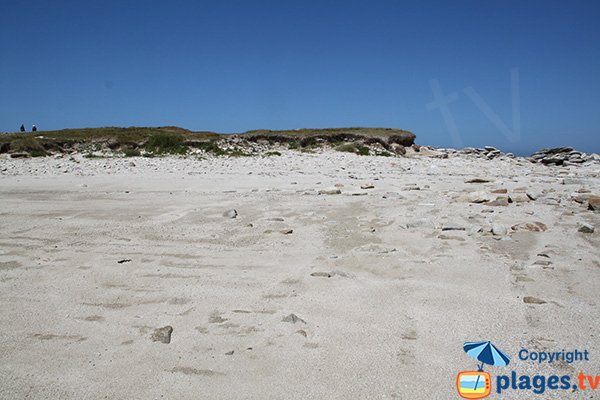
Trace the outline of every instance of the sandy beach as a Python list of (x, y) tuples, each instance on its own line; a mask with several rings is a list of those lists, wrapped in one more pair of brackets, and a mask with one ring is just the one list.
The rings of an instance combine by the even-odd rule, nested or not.
[[(362, 156), (325, 150), (313, 154), (281, 149), (282, 156), (183, 158), (85, 158), (81, 155), (22, 159), (0, 158), (0, 399), (456, 399), (456, 373), (476, 368), (477, 363), (462, 351), (463, 342), (490, 340), (512, 357), (511, 370), (520, 374), (573, 375), (600, 372), (599, 305), (600, 259), (600, 213), (587, 209), (587, 197), (600, 194), (600, 162), (565, 167), (534, 164), (522, 158), (499, 157), (492, 160), (458, 155), (447, 158)], [(542, 351), (588, 349), (591, 360), (576, 365), (563, 362), (539, 364), (517, 358), (519, 349)], [(548, 391), (544, 398), (566, 398), (562, 391)], [(510, 392), (509, 398), (531, 398), (529, 392)], [(156, 329), (172, 326), (170, 339)], [(590, 390), (579, 398), (600, 398)], [(503, 373), (502, 368), (488, 367), (491, 373)]]

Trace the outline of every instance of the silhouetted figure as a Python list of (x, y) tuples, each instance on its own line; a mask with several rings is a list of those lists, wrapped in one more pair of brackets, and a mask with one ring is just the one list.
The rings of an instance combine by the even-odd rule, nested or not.
[(25, 132), (25, 128), (23, 124), (22, 124), (20, 128), (20, 130), (21, 132)]
[(32, 128), (32, 132), (36, 132), (37, 130), (37, 129), (36, 125), (33, 125)]

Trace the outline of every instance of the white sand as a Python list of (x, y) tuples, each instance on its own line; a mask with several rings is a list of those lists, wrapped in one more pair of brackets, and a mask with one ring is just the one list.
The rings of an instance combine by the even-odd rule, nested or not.
[[(499, 159), (490, 161), (461, 157), (447, 159), (364, 157), (341, 153), (309, 154), (285, 151), (283, 156), (266, 158), (164, 159), (0, 159), (0, 398), (5, 399), (443, 399), (457, 398), (454, 383), (457, 372), (477, 367), (461, 348), (464, 341), (491, 340), (513, 358), (510, 368), (487, 368), (492, 374), (510, 372), (552, 375), (600, 374), (600, 288), (600, 215), (571, 200), (571, 193), (586, 188), (599, 194), (600, 163), (577, 167), (547, 167), (522, 160)], [(519, 186), (541, 196), (535, 201), (498, 208), (454, 200), (470, 191), (486, 192), (503, 187), (514, 193)], [(539, 366), (516, 358), (520, 348), (554, 351), (577, 348), (590, 350), (590, 361), (571, 365), (563, 363)], [(170, 324), (174, 328), (170, 345), (151, 341), (153, 330)], [(544, 232), (510, 232), (513, 224), (541, 221), (549, 228)], [(584, 222), (597, 226), (594, 234), (578, 233), (578, 224)], [(316, 195), (319, 190), (342, 185), (340, 195)], [(502, 239), (488, 232), (494, 224), (510, 233)], [(571, 398), (563, 391), (548, 391), (543, 398)], [(546, 304), (524, 304), (524, 295), (544, 299)], [(533, 398), (530, 392), (508, 392), (510, 398)], [(443, 224), (464, 227), (465, 231), (441, 231)], [(491, 183), (464, 183), (474, 177), (489, 178)], [(238, 218), (224, 218), (223, 212), (236, 208)], [(291, 313), (306, 322), (284, 322)], [(382, 198), (386, 192), (397, 192), (402, 198)], [(550, 266), (534, 265), (535, 260), (550, 261)], [(472, 232), (474, 226), (481, 226), (484, 232)], [(359, 189), (370, 182), (375, 189)], [(329, 277), (310, 275), (335, 272)], [(584, 398), (599, 398), (592, 391)], [(436, 227), (405, 227), (432, 224)]]

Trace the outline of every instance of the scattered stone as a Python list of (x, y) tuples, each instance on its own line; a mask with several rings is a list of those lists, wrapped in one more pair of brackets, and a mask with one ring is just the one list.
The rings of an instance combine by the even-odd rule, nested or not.
[(161, 328), (155, 329), (154, 333), (152, 334), (151, 339), (156, 342), (156, 341), (161, 342), (167, 344), (169, 344), (171, 340), (171, 335), (174, 329), (170, 326), (166, 326)]
[(383, 196), (384, 199), (404, 199), (404, 196), (396, 192), (386, 192)]
[(131, 167), (135, 167), (137, 165), (132, 161), (130, 162), (129, 163), (130, 168)]
[(229, 210), (224, 213), (223, 212), (223, 217), (229, 218), (232, 219), (236, 218), (238, 216), (238, 212), (234, 209), (230, 209), (232, 210)]
[(301, 323), (306, 324), (306, 321), (305, 321), (296, 315), (292, 313), (282, 319), (283, 322), (287, 322), (295, 324), (297, 323)]
[(596, 228), (592, 225), (588, 223), (582, 223), (578, 230), (578, 232), (585, 233), (594, 233), (595, 229)]
[(465, 183), (487, 183), (491, 182), (490, 180), (481, 178), (473, 178), (465, 181)]
[(598, 212), (600, 211), (600, 196), (591, 195), (588, 199), (588, 209), (593, 211)]
[(351, 196), (366, 196), (369, 194), (366, 192), (353, 192), (352, 191)]
[(224, 354), (230, 356), (234, 354), (234, 350), (232, 350), (227, 352)]
[(122, 259), (116, 262), (119, 264), (127, 263), (133, 261), (130, 259)]
[(487, 206), (508, 206), (509, 204), (509, 198), (506, 196), (500, 196), (495, 199), (495, 200), (489, 202), (483, 203)]
[(332, 274), (328, 272), (314, 272), (310, 274), (310, 275), (314, 277), (324, 277), (331, 278), (332, 276)]
[(523, 298), (523, 302), (527, 304), (538, 304), (538, 305), (547, 303), (546, 301), (532, 296), (526, 296)]
[(406, 224), (407, 228), (430, 228), (435, 229), (436, 227), (435, 223), (431, 220), (427, 218), (423, 218), (412, 221), (411, 221)]
[(491, 191), (491, 193), (498, 194), (507, 194), (508, 192), (509, 191), (505, 188), (499, 188)]
[(512, 202), (517, 203), (523, 203), (528, 202), (531, 200), (529, 196), (525, 193), (514, 193), (509, 196), (509, 197)]
[(547, 266), (552, 264), (552, 262), (548, 260), (536, 260), (534, 263), (534, 265), (538, 265)]
[(481, 203), (483, 203), (488, 202), (493, 200), (492, 196), (485, 192), (481, 191), (476, 191), (478, 192), (473, 192), (461, 195), (455, 199), (458, 202)]
[(507, 235), (507, 228), (501, 225), (498, 225), (494, 224), (491, 229), (491, 233), (495, 236), (503, 236)]
[(270, 221), (279, 222), (284, 222), (284, 218), (278, 217), (274, 217), (276, 218), (271, 218), (267, 219)]
[(285, 230), (281, 230), (280, 232), (285, 235), (291, 234), (293, 233), (293, 229), (283, 229)]
[(450, 240), (465, 241), (465, 238), (457, 236), (445, 235), (446, 234), (441, 234), (437, 237), (440, 239), (445, 240)]
[(299, 334), (304, 337), (307, 338), (307, 332), (304, 330), (299, 330), (295, 332), (298, 334)]
[(465, 227), (454, 224), (443, 224), (441, 230), (444, 231), (465, 231), (466, 229)]
[(359, 187), (364, 190), (370, 189), (373, 189), (375, 186), (372, 184), (364, 184)]
[(534, 222), (522, 223), (514, 225), (510, 228), (514, 231), (523, 231), (540, 232), (544, 232), (547, 230), (547, 226), (545, 224), (541, 222), (536, 221)]
[(341, 190), (337, 188), (332, 188), (334, 189), (322, 189), (317, 192), (321, 195), (336, 195), (341, 194)]

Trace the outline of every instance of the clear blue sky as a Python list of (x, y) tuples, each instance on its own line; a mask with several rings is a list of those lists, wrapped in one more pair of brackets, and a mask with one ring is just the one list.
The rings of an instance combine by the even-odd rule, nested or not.
[[(33, 123), (43, 130), (72, 127), (177, 125), (194, 130), (237, 132), (260, 128), (287, 129), (306, 127), (371, 126), (397, 127), (414, 131), (420, 144), (477, 146), (489, 144), (508, 150), (525, 151), (547, 146), (572, 145), (587, 151), (600, 151), (600, 2), (596, 1), (316, 1), (80, 1), (0, 1), (0, 131), (15, 131), (23, 122), (29, 130)], [(434, 87), (449, 101), (435, 100)]]

